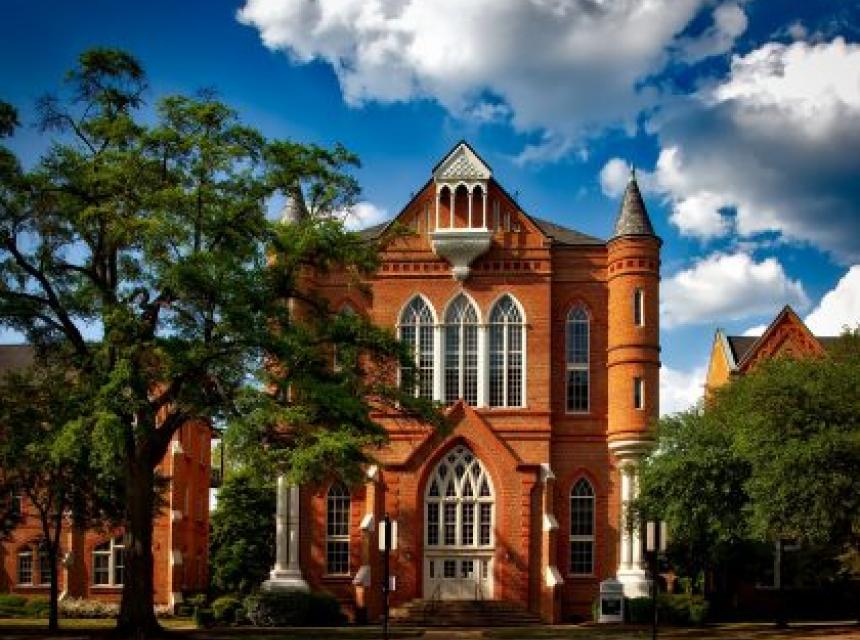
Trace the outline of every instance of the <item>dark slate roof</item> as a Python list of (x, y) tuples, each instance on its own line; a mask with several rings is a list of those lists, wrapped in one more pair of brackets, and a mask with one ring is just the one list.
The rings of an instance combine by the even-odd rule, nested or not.
[(656, 235), (653, 228), (636, 180), (632, 172), (623, 197), (615, 227), (613, 237), (633, 235)]
[[(733, 358), (736, 363), (741, 363), (755, 342), (758, 340), (760, 336), (725, 336), (731, 349)], [(816, 340), (826, 349), (831, 348), (834, 343), (840, 338), (836, 336), (815, 336)]]
[(382, 223), (358, 230), (358, 234), (364, 239), (369, 241), (378, 239), (382, 233), (389, 225), (392, 221), (387, 221)]
[(542, 232), (560, 244), (569, 245), (603, 245), (604, 241), (599, 238), (585, 234), (549, 221), (531, 216), (531, 220), (539, 227)]
[(34, 359), (34, 350), (32, 346), (25, 344), (11, 344), (9, 345), (0, 345), (0, 377), (4, 376), (8, 373), (26, 368), (32, 364)]

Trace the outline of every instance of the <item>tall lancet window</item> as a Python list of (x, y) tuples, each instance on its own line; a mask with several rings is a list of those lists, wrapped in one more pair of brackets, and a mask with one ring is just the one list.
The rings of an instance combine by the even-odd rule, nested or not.
[(594, 573), (595, 517), (595, 495), (591, 484), (583, 477), (572, 488), (570, 498), (570, 573), (576, 575), (589, 575)]
[(574, 307), (568, 314), (566, 325), (566, 372), (567, 412), (585, 413), (589, 411), (589, 317), (587, 311), (581, 307)]
[(433, 395), (434, 343), (434, 316), (429, 306), (422, 297), (416, 296), (402, 312), (399, 328), (400, 340), (408, 346), (417, 369), (413, 370), (405, 368), (401, 369), (401, 383), (407, 392), (413, 392), (416, 397), (432, 399)]
[(523, 405), (523, 367), (524, 345), (524, 326), (522, 313), (510, 295), (505, 295), (494, 305), (489, 318), (489, 359), (490, 407), (518, 407)]
[(478, 317), (475, 307), (465, 295), (460, 294), (450, 305), (445, 315), (444, 341), (445, 349), (445, 402), (451, 404), (462, 398), (468, 405), (477, 405), (478, 351)]
[(327, 497), (326, 554), (326, 570), (329, 575), (344, 575), (349, 574), (349, 537), (350, 495), (348, 489), (341, 483), (335, 483), (330, 487)]

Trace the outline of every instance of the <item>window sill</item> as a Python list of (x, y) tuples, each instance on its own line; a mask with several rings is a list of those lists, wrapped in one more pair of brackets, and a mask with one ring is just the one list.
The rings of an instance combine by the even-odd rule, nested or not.
[(350, 582), (353, 580), (353, 576), (350, 574), (323, 574), (322, 579), (326, 581), (333, 582)]
[(91, 590), (96, 591), (112, 592), (117, 591), (122, 591), (124, 585), (91, 585)]
[(587, 581), (596, 580), (597, 578), (596, 574), (592, 573), (590, 574), (568, 574), (566, 578), (573, 580), (578, 580)]

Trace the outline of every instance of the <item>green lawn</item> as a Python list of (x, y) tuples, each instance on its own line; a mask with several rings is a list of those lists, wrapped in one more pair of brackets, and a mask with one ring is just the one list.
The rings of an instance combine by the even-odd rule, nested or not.
[[(483, 638), (494, 640), (646, 640), (651, 637), (651, 629), (646, 627), (615, 627), (591, 625), (564, 625), (548, 627), (477, 629), (427, 629), (426, 640), (469, 640)], [(246, 627), (197, 630), (187, 617), (161, 620), (164, 627), (169, 630), (168, 638), (187, 640), (380, 640), (382, 634), (379, 626), (331, 628), (259, 629)], [(726, 624), (693, 629), (677, 628), (665, 628), (660, 630), (659, 638), (668, 640), (860, 640), (860, 625), (796, 625), (785, 631), (778, 630), (769, 624)], [(115, 622), (109, 619), (61, 619), (61, 632), (57, 637), (69, 639), (107, 638)], [(0, 638), (14, 640), (40, 640), (54, 637), (40, 632), (46, 625), (45, 619), (0, 619)], [(426, 631), (394, 627), (390, 637), (394, 640), (421, 638)]]

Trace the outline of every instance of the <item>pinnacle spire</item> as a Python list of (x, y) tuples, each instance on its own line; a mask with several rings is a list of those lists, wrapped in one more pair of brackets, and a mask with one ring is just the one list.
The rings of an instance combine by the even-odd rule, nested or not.
[(653, 228), (638, 186), (635, 167), (631, 165), (629, 180), (623, 196), (613, 235), (613, 238), (631, 235), (656, 235)]
[(286, 189), (286, 198), (284, 206), (281, 211), (281, 215), (280, 220), (282, 224), (288, 224), (298, 222), (307, 218), (309, 215), (301, 188), (298, 182)]

